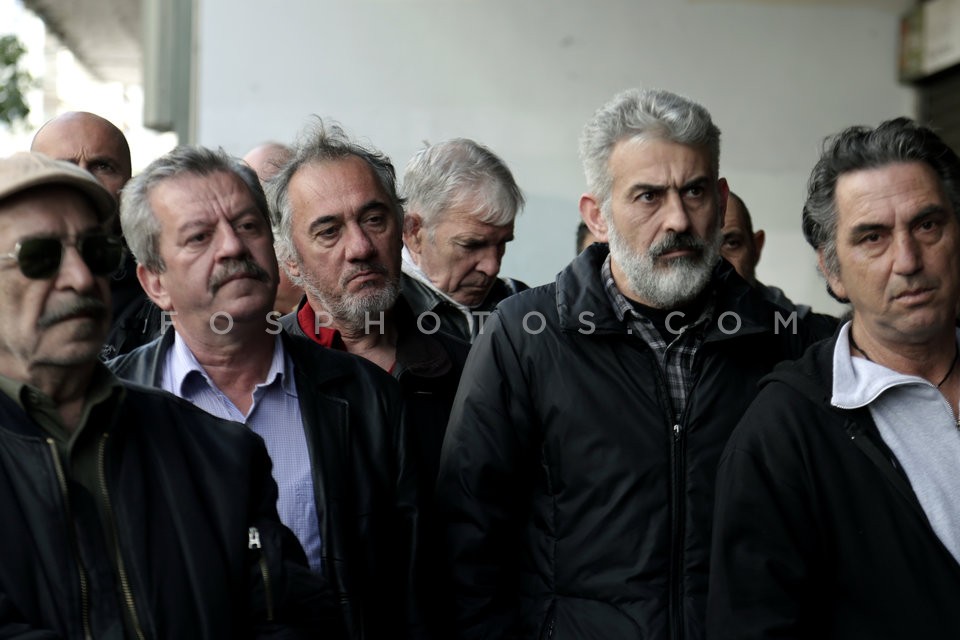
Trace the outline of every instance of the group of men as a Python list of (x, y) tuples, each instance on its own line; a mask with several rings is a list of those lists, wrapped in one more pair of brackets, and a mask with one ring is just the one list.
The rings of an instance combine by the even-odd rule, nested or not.
[[(904, 118), (846, 130), (828, 140), (810, 181), (802, 225), (833, 295), (852, 304), (853, 320), (841, 324), (797, 306), (754, 277), (764, 239), (720, 173), (720, 132), (703, 106), (665, 90), (643, 89), (618, 93), (589, 119), (579, 141), (587, 188), (578, 205), (585, 227), (595, 239), (550, 284), (533, 288), (498, 275), (524, 197), (504, 162), (481, 144), (460, 138), (428, 146), (411, 159), (400, 184), (388, 157), (318, 119), (292, 145), (254, 150), (244, 162), (220, 150), (179, 146), (133, 177), (123, 133), (93, 114), (66, 114), (41, 128), (32, 151), (0, 160), (0, 311), (7, 316), (0, 346), (0, 499), (7, 523), (0, 531), (0, 637), (153, 638), (802, 638), (951, 637), (960, 627), (960, 486), (952, 469), (960, 460), (960, 374), (956, 322), (960, 300), (960, 160), (932, 131)], [(106, 350), (112, 290), (133, 285), (138, 296), (124, 317), (122, 337)], [(287, 274), (290, 298), (277, 300), (281, 272)]]

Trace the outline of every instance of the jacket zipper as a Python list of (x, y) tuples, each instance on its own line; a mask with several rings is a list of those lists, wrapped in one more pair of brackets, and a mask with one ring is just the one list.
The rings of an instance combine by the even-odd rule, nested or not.
[(79, 582), (81, 598), (81, 617), (85, 640), (92, 640), (93, 636), (90, 621), (90, 613), (89, 592), (87, 576), (80, 557), (79, 544), (76, 538), (74, 519), (70, 507), (69, 495), (66, 476), (62, 467), (56, 443), (53, 438), (47, 438), (46, 441), (50, 449), (57, 478), (59, 485), (70, 530), (69, 534), (72, 544), (79, 577)]
[(671, 562), (670, 599), (671, 621), (671, 637), (675, 639), (683, 638), (682, 592), (683, 576), (683, 545), (684, 519), (683, 496), (681, 490), (683, 486), (683, 466), (684, 458), (683, 443), (684, 429), (680, 423), (675, 423), (672, 428), (671, 450), (672, 474), (673, 486), (671, 491), (672, 509)]
[(144, 640), (145, 636), (140, 625), (136, 609), (132, 590), (130, 586), (119, 544), (118, 533), (105, 475), (105, 452), (109, 434), (105, 432), (101, 437), (98, 453), (98, 470), (100, 486), (106, 510), (107, 519), (113, 533), (114, 549), (117, 568), (119, 575), (124, 602), (129, 612), (136, 636), (140, 640)]
[(262, 549), (259, 530), (255, 527), (250, 527), (248, 531), (248, 547), (250, 550), (257, 549), (260, 570), (263, 578), (268, 621), (273, 621), (274, 617), (273, 600), (269, 569), (265, 558)]

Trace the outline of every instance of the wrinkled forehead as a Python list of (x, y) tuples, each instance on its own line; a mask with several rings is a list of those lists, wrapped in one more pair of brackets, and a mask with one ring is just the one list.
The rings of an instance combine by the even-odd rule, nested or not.
[(49, 123), (35, 137), (31, 149), (57, 159), (72, 161), (76, 161), (83, 157), (108, 157), (122, 166), (129, 166), (130, 162), (128, 149), (121, 132), (104, 123), (93, 120), (72, 119), (67, 121)]
[(40, 234), (52, 234), (57, 235), (83, 232), (100, 228), (94, 204), (82, 191), (68, 186), (54, 185), (45, 185), (25, 190), (12, 196), (0, 200), (0, 236), (3, 240), (18, 239)]

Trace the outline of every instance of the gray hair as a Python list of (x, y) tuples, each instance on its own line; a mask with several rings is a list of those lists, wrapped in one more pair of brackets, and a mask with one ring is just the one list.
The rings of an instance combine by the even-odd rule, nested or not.
[(408, 203), (408, 209), (420, 216), (425, 227), (430, 228), (452, 207), (478, 201), (474, 214), (480, 222), (500, 226), (512, 223), (524, 205), (524, 197), (511, 172), (502, 159), (485, 146), (464, 138), (456, 138), (432, 145), (428, 144), (414, 155), (406, 166), (403, 182), (403, 191)]
[(824, 265), (829, 275), (839, 275), (839, 264), (836, 251), (837, 229), (836, 186), (840, 176), (847, 173), (877, 168), (895, 163), (918, 162), (927, 164), (938, 176), (955, 214), (960, 218), (960, 157), (931, 129), (919, 125), (910, 119), (902, 117), (882, 122), (878, 127), (853, 126), (825, 139), (820, 158), (813, 169), (808, 182), (808, 193), (802, 215), (802, 227), (805, 238), (812, 247), (822, 252)]
[(719, 177), (720, 131), (705, 108), (685, 97), (660, 89), (631, 89), (619, 93), (597, 111), (584, 127), (581, 134), (579, 149), (588, 189), (598, 201), (603, 212), (608, 215), (610, 204), (613, 178), (610, 172), (609, 160), (615, 146), (622, 140), (628, 138), (635, 140), (661, 139), (676, 143), (705, 149), (710, 154), (710, 167), (714, 178)]
[[(299, 169), (308, 164), (358, 157), (368, 165), (380, 186), (386, 194), (402, 228), (404, 200), (397, 194), (395, 170), (389, 158), (380, 151), (350, 139), (338, 123), (332, 122), (326, 125), (322, 119), (316, 118), (316, 122), (304, 129), (299, 136), (291, 157), (266, 184), (266, 193), (274, 219), (277, 238), (276, 243), (277, 256), (282, 264), (288, 261), (299, 262), (300, 258), (293, 241), (292, 232), (292, 213), (289, 195), (289, 184)], [(291, 276), (291, 280), (296, 284), (298, 279)]]
[(200, 176), (224, 173), (238, 177), (247, 188), (256, 208), (261, 212), (269, 226), (270, 218), (263, 190), (254, 170), (237, 158), (230, 155), (222, 149), (214, 150), (199, 146), (180, 146), (150, 163), (141, 173), (129, 181), (122, 191), (120, 213), (121, 223), (126, 241), (137, 262), (152, 272), (162, 273), (166, 268), (159, 251), (159, 239), (161, 227), (151, 206), (149, 198), (151, 189), (163, 181), (185, 174)]

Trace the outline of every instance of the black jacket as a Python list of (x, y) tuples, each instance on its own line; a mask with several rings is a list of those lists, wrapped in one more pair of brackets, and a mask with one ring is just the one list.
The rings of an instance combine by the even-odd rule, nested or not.
[[(282, 621), (310, 622), (308, 639), (328, 631), (335, 638), (346, 637), (337, 618), (306, 620), (335, 611), (331, 593), (324, 594), (322, 581), (310, 573), (297, 540), (279, 521), (275, 507), (277, 492), (263, 440), (238, 424), (217, 419), (164, 392), (127, 384), (115, 412), (92, 413), (99, 450), (100, 496), (93, 496), (71, 479), (69, 466), (58, 456), (56, 446), (15, 401), (0, 393), (0, 587), (0, 638), (123, 638), (123, 608), (145, 638), (198, 639), (293, 637)], [(102, 501), (111, 525), (106, 533), (92, 501)]]
[[(446, 521), (461, 638), (561, 638), (572, 640), (703, 638), (715, 467), (729, 433), (755, 393), (755, 383), (781, 359), (800, 356), (805, 337), (781, 328), (777, 336), (773, 307), (757, 295), (725, 262), (715, 275), (716, 311), (696, 360), (696, 379), (680, 424), (674, 425), (663, 374), (650, 348), (618, 320), (601, 283), (600, 267), (607, 253), (606, 245), (595, 244), (575, 259), (552, 283), (503, 300), (470, 352), (444, 444), (438, 487), (439, 510)], [(715, 319), (728, 310), (740, 317), (740, 329), (727, 336)], [(723, 330), (730, 331), (736, 323), (733, 315), (726, 315)]]
[(439, 319), (439, 330), (468, 343), (472, 343), (484, 325), (490, 313), (503, 299), (530, 288), (524, 282), (509, 278), (497, 278), (483, 302), (471, 310), (474, 314), (473, 332), (463, 311), (449, 302), (446, 298), (422, 282), (405, 273), (401, 277), (403, 295), (407, 300), (415, 316), (432, 313), (436, 314), (436, 318), (426, 317), (422, 320), (424, 328), (433, 329)]
[[(422, 332), (406, 300), (400, 295), (392, 310), (392, 320), (397, 328), (396, 363), (393, 373), (401, 388), (405, 404), (410, 441), (416, 443), (418, 476), (420, 480), (422, 543), (420, 547), (420, 592), (429, 604), (424, 610), (429, 612), (428, 620), (437, 638), (445, 639), (449, 607), (443, 604), (447, 595), (441, 584), (443, 556), (432, 505), (432, 498), (439, 465), (440, 452), (451, 409), (470, 345), (441, 331), (433, 332), (433, 326), (425, 321)], [(297, 313), (307, 302), (304, 296), (296, 311), (279, 319), (285, 330), (292, 335), (308, 339), (297, 319)]]
[(110, 329), (100, 354), (101, 360), (106, 361), (121, 354), (126, 353), (159, 337), (163, 320), (161, 311), (149, 298), (143, 290), (136, 275), (136, 260), (128, 250), (122, 268), (110, 278), (112, 312)]
[(904, 473), (879, 434), (868, 409), (844, 410), (831, 406), (835, 337), (811, 347), (800, 362), (785, 364), (772, 373), (732, 437), (719, 465), (716, 516), (708, 616), (711, 639), (807, 638), (819, 640), (940, 639), (960, 637), (960, 566), (934, 533)]
[[(392, 373), (402, 389), (411, 441), (416, 443), (418, 454), (418, 475), (424, 488), (429, 488), (427, 495), (431, 495), (438, 468), (440, 451), (450, 412), (470, 345), (441, 331), (435, 331), (429, 321), (424, 321), (422, 332), (407, 301), (400, 295), (392, 310), (392, 318), (397, 327), (396, 364)], [(295, 312), (283, 316), (279, 321), (287, 333), (300, 338), (308, 339), (298, 321), (297, 314), (308, 301), (303, 296)]]
[[(285, 347), (293, 359), (298, 395), (312, 463), (314, 489), (320, 528), (324, 574), (336, 593), (352, 640), (405, 637), (418, 634), (421, 623), (413, 582), (418, 524), (416, 477), (404, 425), (402, 401), (399, 388), (389, 375), (361, 358), (323, 348), (302, 337), (283, 335)], [(158, 340), (108, 363), (118, 376), (158, 387), (164, 354), (173, 342), (173, 330)]]

